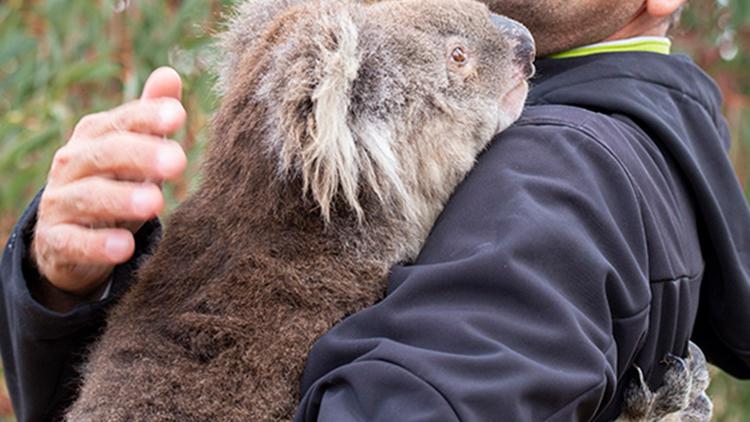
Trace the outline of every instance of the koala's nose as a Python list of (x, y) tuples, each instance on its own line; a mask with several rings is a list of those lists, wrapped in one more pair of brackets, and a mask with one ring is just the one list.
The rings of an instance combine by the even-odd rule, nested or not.
[(533, 37), (529, 30), (522, 24), (516, 21), (493, 13), (491, 17), (493, 23), (499, 30), (512, 39), (515, 44), (514, 52), (515, 56), (515, 61), (522, 66), (527, 77), (533, 76), (535, 70), (533, 64), (536, 53), (535, 42)]

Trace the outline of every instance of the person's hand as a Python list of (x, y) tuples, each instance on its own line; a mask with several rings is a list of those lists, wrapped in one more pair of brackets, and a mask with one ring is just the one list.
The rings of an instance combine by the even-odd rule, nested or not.
[(86, 116), (80, 120), (67, 144), (56, 152), (39, 206), (38, 217), (30, 250), (31, 256), (44, 280), (41, 295), (49, 308), (61, 308), (60, 296), (85, 299), (96, 294), (102, 289), (116, 264), (125, 262), (134, 254), (134, 234), (144, 223), (158, 214), (164, 205), (159, 182), (180, 177), (186, 165), (186, 157), (181, 147), (175, 141), (165, 141), (162, 136), (171, 134), (184, 124), (186, 113), (180, 102), (181, 82), (179, 75), (171, 68), (160, 68), (153, 72), (147, 81), (141, 98), (111, 110)]

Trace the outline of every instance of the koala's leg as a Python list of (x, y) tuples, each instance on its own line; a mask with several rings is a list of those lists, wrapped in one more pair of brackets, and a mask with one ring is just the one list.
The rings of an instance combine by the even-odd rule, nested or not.
[(103, 337), (92, 353), (84, 371), (83, 385), (79, 397), (66, 416), (68, 422), (107, 421), (119, 422), (141, 420), (163, 421), (174, 420), (179, 414), (178, 409), (169, 399), (174, 396), (173, 387), (180, 384), (174, 383), (174, 369), (186, 369), (183, 361), (177, 356), (173, 359), (169, 359), (165, 352), (164, 345), (145, 324), (134, 324), (130, 326), (119, 326), (115, 322)]
[[(82, 386), (79, 397), (67, 414), (66, 420), (71, 422), (102, 421), (114, 422), (135, 421), (173, 421), (234, 420), (215, 413), (211, 392), (217, 390), (231, 392), (236, 388), (230, 384), (232, 380), (212, 373), (211, 360), (215, 355), (195, 348), (207, 343), (220, 344), (228, 334), (199, 328), (207, 325), (182, 317), (182, 312), (172, 313), (154, 310), (155, 305), (143, 300), (139, 296), (130, 298), (110, 315), (107, 330), (92, 351), (83, 371)], [(223, 328), (222, 320), (213, 325)]]
[[(160, 335), (144, 329), (137, 334), (129, 330), (112, 333), (119, 338), (105, 338), (93, 355), (86, 369), (86, 374), (80, 396), (69, 412), (66, 420), (70, 422), (106, 422), (146, 421), (165, 422), (169, 421), (252, 420), (244, 409), (226, 408), (216, 410), (216, 390), (221, 391), (231, 397), (238, 389), (232, 377), (228, 377), (225, 372), (218, 371), (206, 360), (212, 356), (195, 358), (189, 355), (182, 346)], [(119, 335), (128, 332), (129, 344), (123, 344)], [(137, 344), (132, 339), (140, 338)]]
[(706, 393), (709, 382), (709, 374), (707, 362), (701, 350), (692, 341), (689, 345), (688, 357), (684, 359), (673, 355), (668, 355), (665, 359), (665, 363), (668, 367), (664, 377), (663, 386), (653, 393), (643, 379), (642, 371), (636, 366), (637, 376), (626, 389), (622, 413), (617, 422), (705, 422), (710, 421), (713, 409), (712, 403)]

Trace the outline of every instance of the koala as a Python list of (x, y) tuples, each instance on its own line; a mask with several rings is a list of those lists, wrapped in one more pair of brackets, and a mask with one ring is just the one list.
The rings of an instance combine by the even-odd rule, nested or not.
[(711, 420), (713, 409), (712, 403), (706, 392), (710, 376), (707, 362), (704, 355), (698, 346), (690, 341), (687, 358), (682, 358), (669, 354), (663, 361), (667, 366), (663, 385), (653, 393), (646, 383), (641, 369), (635, 366), (636, 376), (625, 390), (622, 413), (616, 422), (706, 422)]
[(80, 396), (66, 414), (67, 421), (271, 421), (291, 419), (301, 394), (299, 382), (307, 354), (316, 339), (342, 318), (377, 302), (384, 295), (389, 267), (414, 258), (441, 209), (490, 139), (520, 116), (533, 69), (534, 45), (530, 33), (518, 23), (490, 13), (486, 6), (470, 0), (414, 0), (370, 2), (335, 0), (256, 0), (240, 4), (221, 38), (218, 86), (223, 98), (212, 123), (212, 137), (203, 164), (203, 177), (197, 190), (168, 219), (164, 237), (137, 274), (137, 281), (108, 315), (107, 327), (82, 369)]

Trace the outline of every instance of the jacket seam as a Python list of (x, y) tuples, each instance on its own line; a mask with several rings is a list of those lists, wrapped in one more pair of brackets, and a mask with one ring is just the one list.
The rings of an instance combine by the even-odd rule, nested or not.
[(685, 275), (668, 278), (658, 279), (649, 281), (650, 284), (656, 284), (673, 282), (677, 282), (686, 280), (689, 281), (693, 281), (702, 277), (704, 273), (703, 269), (697, 273), (693, 275)]
[[(584, 135), (605, 151), (610, 158), (615, 161), (620, 169), (626, 176), (633, 195), (638, 202), (639, 208), (641, 210), (642, 199), (636, 187), (636, 184), (632, 176), (620, 158), (605, 144), (601, 142), (589, 128), (587, 124), (591, 121), (588, 117), (580, 123), (575, 123), (565, 120), (546, 117), (542, 118), (528, 118), (519, 122), (519, 126), (532, 125), (539, 125), (560, 126), (575, 130)], [(586, 110), (586, 112), (591, 113), (591, 111)]]

